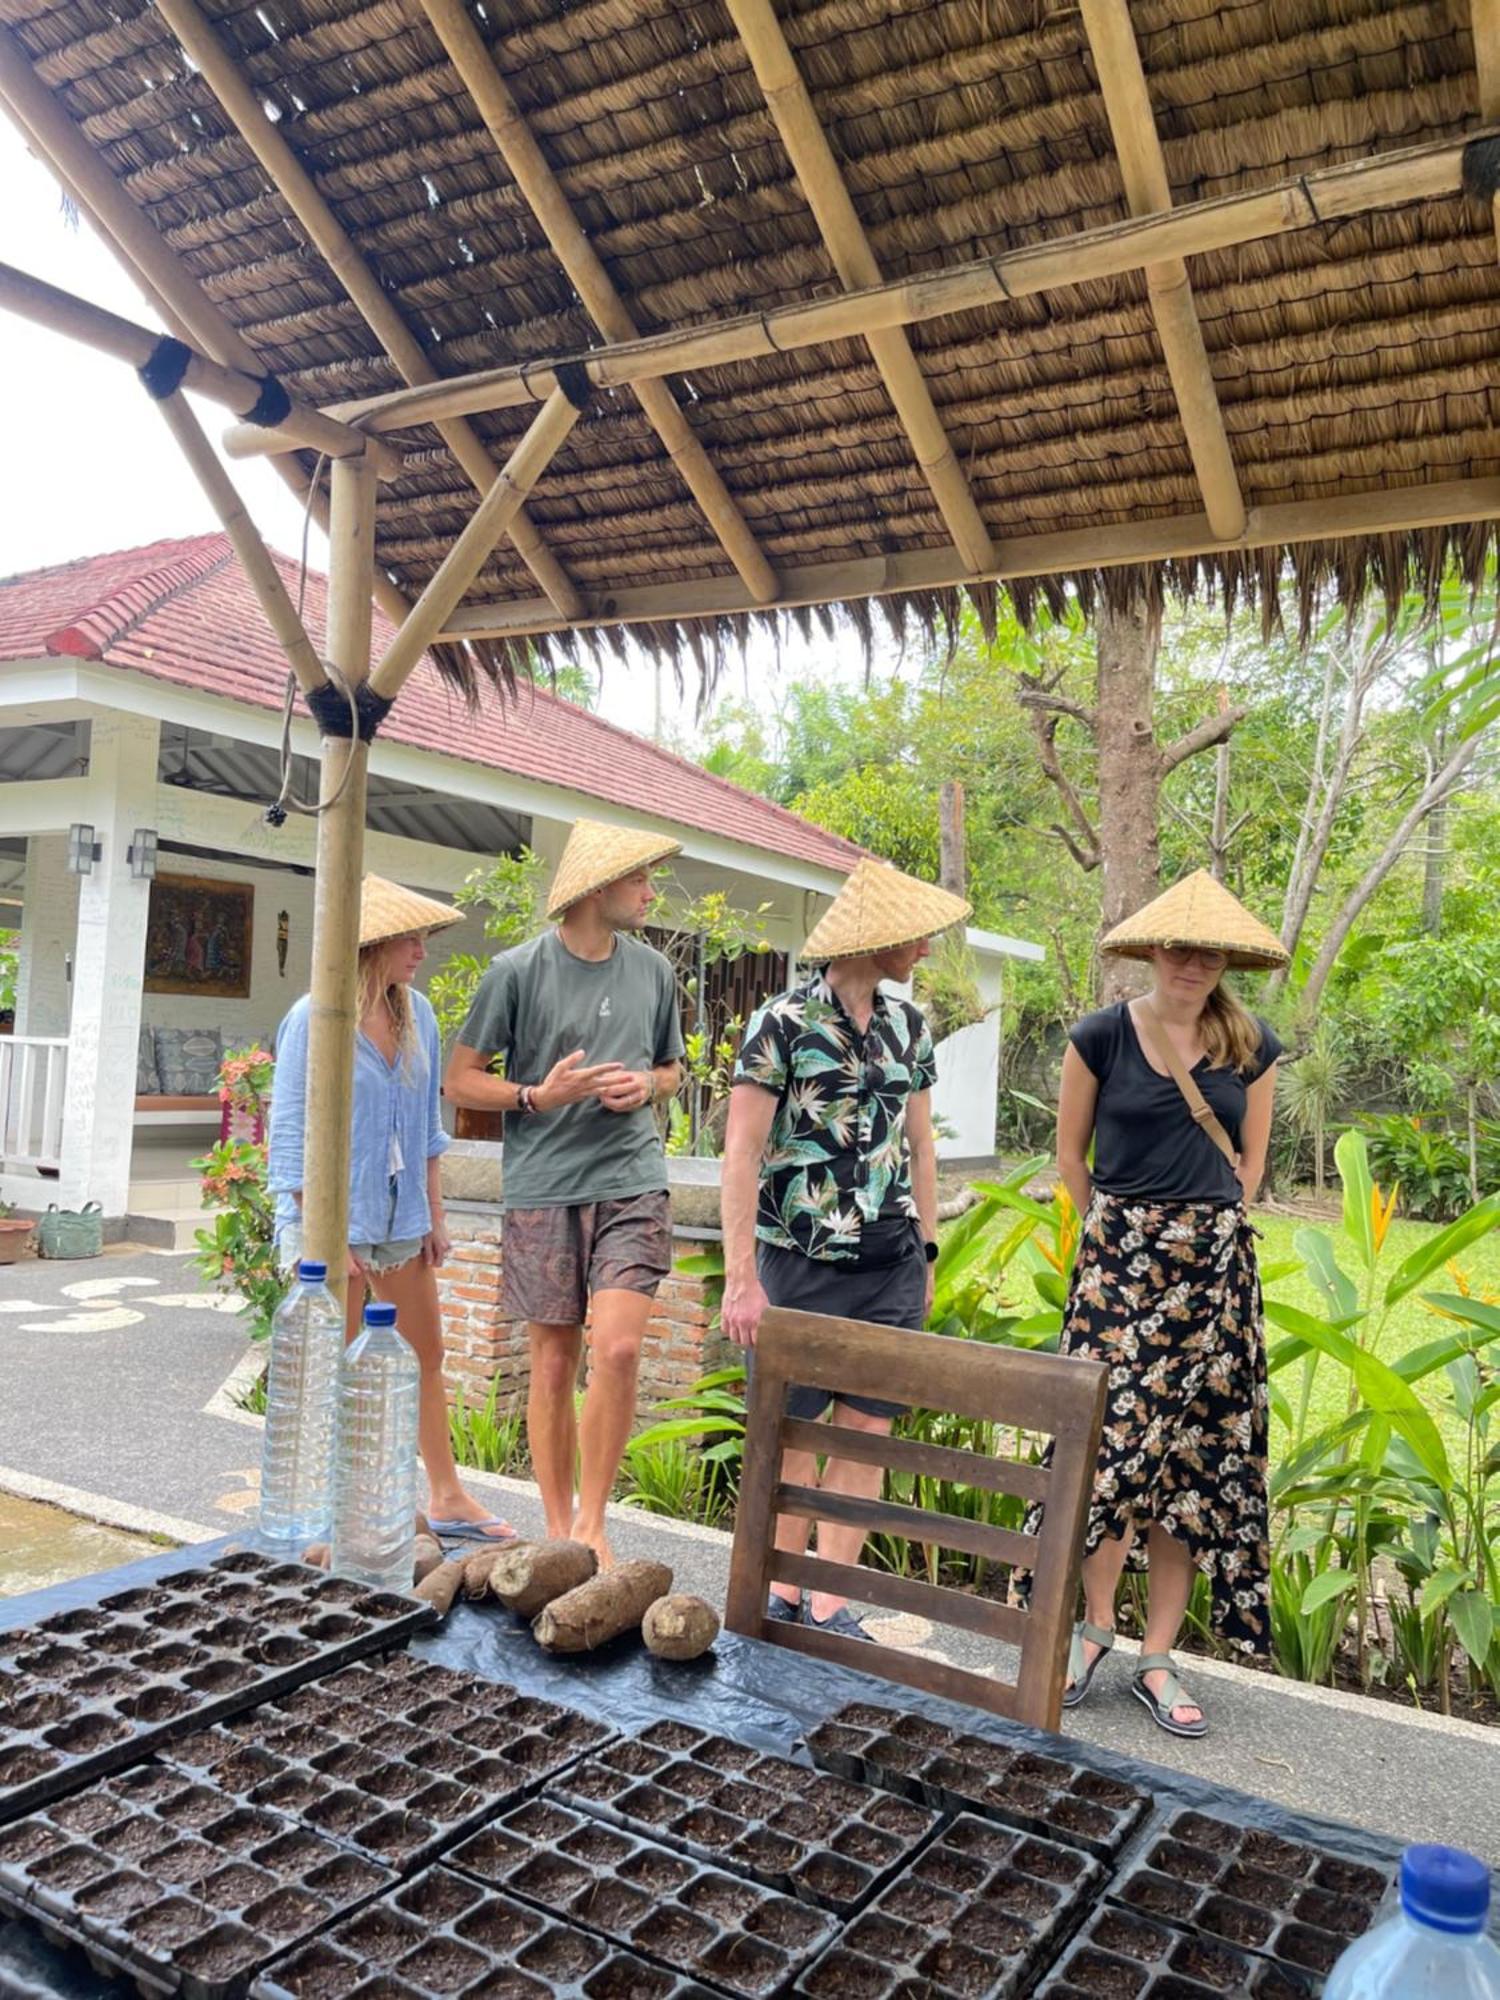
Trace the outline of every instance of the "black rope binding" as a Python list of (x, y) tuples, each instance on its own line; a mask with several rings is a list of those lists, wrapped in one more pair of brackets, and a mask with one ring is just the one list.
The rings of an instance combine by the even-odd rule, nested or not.
[(592, 402), (594, 394), (594, 385), (583, 363), (560, 361), (553, 368), (557, 384), (575, 409), (581, 412), (586, 410)]
[(191, 348), (170, 336), (161, 336), (147, 360), (137, 371), (146, 390), (155, 400), (164, 400), (174, 394), (180, 387), (193, 356)]
[[(342, 688), (328, 683), (306, 694), (307, 705), (323, 737), (350, 738), (353, 724), (348, 696)], [(366, 682), (354, 689), (354, 705), (357, 712), (360, 741), (371, 743), (393, 705), (393, 701), (375, 693)]]
[(1483, 136), (1470, 141), (1464, 148), (1462, 156), (1462, 184), (1467, 194), (1490, 201), (1500, 192), (1500, 136)]
[(282, 424), (290, 413), (292, 404), (290, 396), (276, 375), (267, 374), (261, 378), (261, 390), (256, 402), (250, 409), (242, 414), (241, 421), (261, 426), (273, 428)]

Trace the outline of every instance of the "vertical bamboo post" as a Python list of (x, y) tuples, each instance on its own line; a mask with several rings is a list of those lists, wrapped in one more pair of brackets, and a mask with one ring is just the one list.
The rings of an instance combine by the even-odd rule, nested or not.
[[(328, 1263), (330, 1286), (342, 1302), (346, 1285), (348, 1208), (360, 894), (363, 869), (368, 746), (357, 739), (325, 736), (322, 741), (309, 1022), (303, 1203), (305, 1252)], [(352, 687), (369, 674), (375, 539), (375, 475), (363, 460), (337, 460), (332, 469), (328, 659)]]

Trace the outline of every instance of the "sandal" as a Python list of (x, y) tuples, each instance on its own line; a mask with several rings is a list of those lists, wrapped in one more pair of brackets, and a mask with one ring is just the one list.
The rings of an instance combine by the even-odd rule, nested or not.
[[(1088, 1693), (1095, 1671), (1114, 1644), (1116, 1634), (1111, 1630), (1096, 1626), (1085, 1620), (1078, 1623), (1073, 1630), (1068, 1666), (1068, 1683), (1062, 1695), (1062, 1706), (1069, 1709), (1081, 1703)], [(1092, 1660), (1086, 1660), (1084, 1652), (1085, 1641), (1099, 1648)]]
[[(1174, 1720), (1173, 1710), (1179, 1707), (1199, 1707), (1198, 1703), (1186, 1694), (1169, 1654), (1144, 1654), (1139, 1657), (1136, 1671), (1131, 1682), (1131, 1692), (1146, 1705), (1157, 1725), (1166, 1732), (1180, 1738), (1199, 1738), (1207, 1734), (1208, 1724), (1201, 1711), (1197, 1723), (1184, 1723)], [(1145, 1685), (1145, 1676), (1159, 1670), (1167, 1675), (1160, 1697)]]

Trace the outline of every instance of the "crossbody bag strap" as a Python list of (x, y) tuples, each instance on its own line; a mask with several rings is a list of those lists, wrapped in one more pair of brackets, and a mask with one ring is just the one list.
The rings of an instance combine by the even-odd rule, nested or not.
[(1139, 1014), (1132, 1009), (1132, 1018), (1148, 1054), (1165, 1066), (1180, 1090), (1194, 1120), (1224, 1155), (1233, 1169), (1239, 1169), (1239, 1155), (1223, 1125), (1211, 1108), (1165, 1032), (1149, 1001), (1143, 999)]

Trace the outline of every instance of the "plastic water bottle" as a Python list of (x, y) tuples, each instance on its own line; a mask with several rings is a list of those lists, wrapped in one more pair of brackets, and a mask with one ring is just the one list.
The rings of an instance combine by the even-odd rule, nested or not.
[(333, 1511), (338, 1375), (344, 1344), (344, 1315), (326, 1284), (326, 1264), (304, 1259), (298, 1266), (297, 1281), (274, 1315), (268, 1368), (259, 1514), (258, 1542), (273, 1552), (299, 1558), (310, 1544), (329, 1539)]
[(373, 1301), (365, 1307), (362, 1332), (343, 1354), (339, 1387), (338, 1453), (332, 1545), (333, 1571), (376, 1588), (410, 1591), (413, 1579), (420, 1368), (415, 1354), (397, 1330), (395, 1306)]
[(1400, 1871), (1401, 1912), (1350, 1946), (1335, 1965), (1325, 1989), (1325, 2000), (1500, 2000), (1500, 1952), (1485, 1934), (1491, 1884), (1485, 1863), (1463, 1851), (1439, 1845), (1418, 1845), (1405, 1850)]

